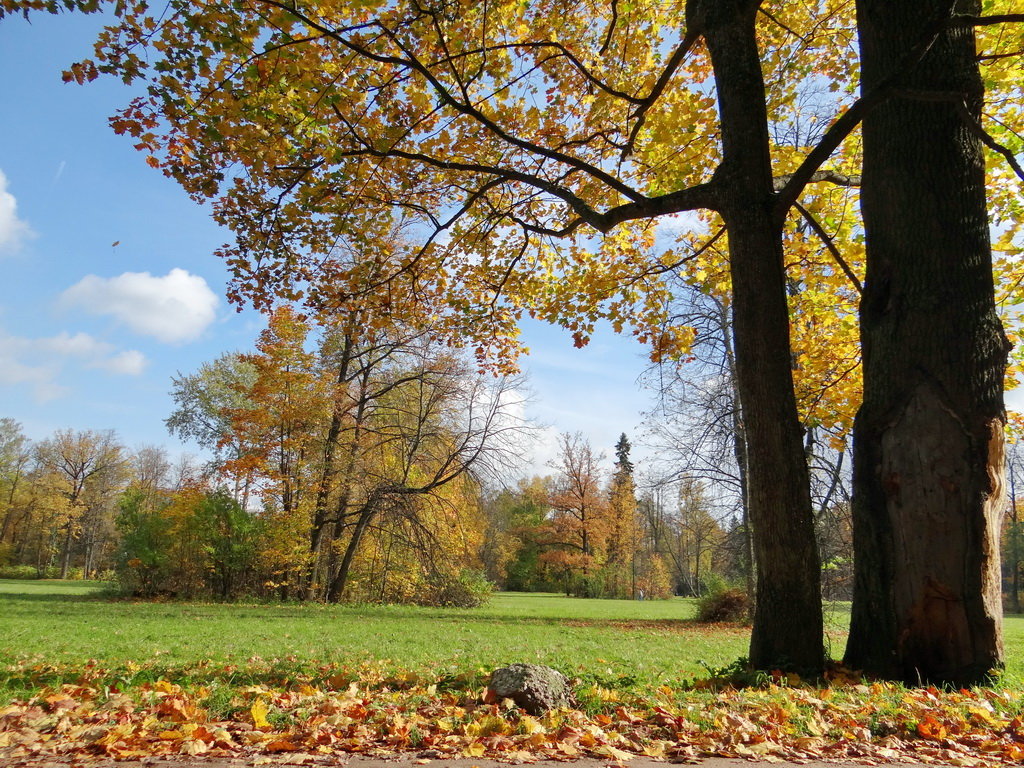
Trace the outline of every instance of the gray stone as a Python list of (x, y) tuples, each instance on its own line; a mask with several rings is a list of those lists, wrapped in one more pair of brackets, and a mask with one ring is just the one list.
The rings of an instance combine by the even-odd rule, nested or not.
[(541, 665), (517, 663), (495, 670), (492, 674), (487, 693), (488, 700), (497, 701), (504, 699), (510, 699), (531, 715), (540, 715), (550, 710), (575, 705), (575, 700), (567, 678), (557, 670)]

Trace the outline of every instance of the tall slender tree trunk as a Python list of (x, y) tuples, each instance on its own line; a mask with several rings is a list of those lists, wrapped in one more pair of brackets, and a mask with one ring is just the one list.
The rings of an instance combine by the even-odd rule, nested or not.
[(70, 566), (72, 551), (72, 545), (74, 540), (73, 529), (73, 524), (70, 520), (65, 527), (64, 538), (61, 553), (61, 561), (60, 580), (67, 579), (70, 570)]
[(329, 559), (324, 552), (325, 544), (333, 544), (333, 533), (337, 523), (331, 519), (328, 506), (338, 473), (335, 459), (344, 420), (348, 410), (344, 402), (347, 398), (348, 371), (353, 345), (352, 334), (346, 334), (342, 345), (341, 358), (338, 364), (332, 403), (332, 415), (323, 450), (322, 463), (316, 491), (312, 523), (309, 536), (310, 546), (310, 560), (303, 589), (303, 600), (318, 597), (313, 591), (321, 592), (325, 597), (327, 586), (321, 582), (330, 578), (327, 568)]
[[(998, 535), (1004, 488), (1002, 387), (1008, 346), (995, 310), (981, 145), (955, 103), (943, 102), (941, 94), (956, 93), (975, 120), (980, 118), (983, 90), (975, 57), (973, 30), (963, 27), (944, 30), (921, 62), (903, 74), (903, 90), (868, 114), (863, 123), (864, 157), (861, 194), (867, 246), (867, 271), (861, 313), (865, 392), (854, 430), (854, 502), (855, 591), (846, 663), (874, 675), (913, 683), (930, 682), (966, 685), (981, 681), (1002, 659)], [(908, 53), (951, 12), (950, 0), (857, 0), (864, 91), (903, 66)], [(956, 2), (957, 13), (980, 13), (980, 1)]]
[(708, 45), (718, 93), (723, 159), (716, 176), (720, 197), (720, 211), (728, 232), (734, 303), (733, 323), (738, 389), (743, 410), (747, 446), (749, 500), (757, 571), (756, 604), (750, 650), (750, 660), (758, 669), (783, 668), (814, 674), (822, 672), (824, 661), (819, 559), (815, 539), (807, 469), (793, 386), (781, 226), (773, 218), (773, 185), (765, 91), (754, 27), (759, 0), (690, 0), (688, 24), (698, 23)]
[(384, 494), (378, 490), (371, 493), (358, 512), (356, 521), (352, 529), (342, 560), (331, 580), (327, 595), (327, 602), (339, 602), (343, 596), (348, 581), (355, 555), (370, 524), (377, 515), (380, 509)]
[(1008, 455), (1006, 469), (1009, 491), (1008, 508), (1009, 524), (1009, 545), (1004, 551), (1004, 558), (1003, 567), (1005, 572), (1004, 579), (1009, 581), (1010, 588), (1009, 607), (1012, 613), (1017, 614), (1021, 612), (1020, 586), (1021, 542), (1016, 485), (1018, 456), (1013, 452)]
[(1011, 612), (1016, 613), (1021, 613), (1020, 586), (1020, 564), (1021, 548), (1015, 477), (1015, 473), (1010, 470), (1009, 475), (1010, 494), (1009, 503), (1010, 520), (1011, 524), (1010, 531), (1011, 544), (1010, 551), (1010, 583), (1011, 587), (1010, 604)]
[(749, 510), (748, 469), (748, 448), (743, 419), (743, 415), (738, 385), (735, 357), (730, 338), (732, 331), (732, 324), (728, 317), (726, 308), (719, 304), (720, 324), (730, 377), (733, 408), (732, 417), (732, 444), (734, 457), (736, 461), (740, 495), (743, 555), (742, 559), (745, 588), (752, 610), (755, 604), (755, 593), (753, 536)]

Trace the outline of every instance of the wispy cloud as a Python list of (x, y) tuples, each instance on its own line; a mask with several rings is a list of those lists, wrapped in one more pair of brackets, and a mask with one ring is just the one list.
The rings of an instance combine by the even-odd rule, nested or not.
[(17, 200), (7, 189), (8, 182), (6, 176), (0, 170), (0, 254), (16, 252), (25, 240), (33, 236), (33, 232), (27, 223), (19, 218), (17, 212)]
[(125, 350), (110, 357), (98, 360), (90, 364), (90, 367), (102, 369), (114, 374), (134, 376), (140, 375), (144, 370), (148, 362), (144, 354), (136, 350)]
[(104, 370), (115, 375), (140, 375), (148, 362), (143, 354), (135, 350), (118, 350), (115, 346), (84, 333), (71, 334), (64, 332), (51, 337), (33, 338), (11, 335), (0, 329), (0, 385), (28, 385), (37, 401), (45, 402), (70, 394), (71, 389), (57, 381), (69, 365), (77, 364), (89, 368)]
[(147, 272), (128, 272), (110, 278), (88, 275), (61, 295), (60, 303), (64, 306), (80, 308), (91, 314), (111, 316), (137, 334), (153, 337), (165, 343), (180, 343), (197, 339), (216, 318), (217, 297), (202, 277), (177, 268), (162, 276), (154, 276)]

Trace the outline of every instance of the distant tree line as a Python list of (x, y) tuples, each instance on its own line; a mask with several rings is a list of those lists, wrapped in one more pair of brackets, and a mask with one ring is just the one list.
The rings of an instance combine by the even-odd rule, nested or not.
[[(701, 596), (732, 584), (753, 591), (753, 554), (745, 503), (743, 458), (748, 450), (730, 376), (728, 309), (704, 293), (687, 300), (688, 322), (705, 329), (687, 362), (662, 365), (650, 374), (658, 402), (649, 415), (646, 439), (656, 458), (637, 471), (625, 433), (617, 440), (610, 472), (603, 453), (582, 434), (560, 434), (550, 474), (515, 480), (518, 460), (528, 448), (531, 427), (521, 419), (521, 380), (482, 375), (422, 330), (393, 328), (367, 337), (355, 317), (317, 324), (284, 307), (272, 314), (252, 353), (227, 354), (173, 381), (174, 410), (166, 422), (171, 433), (207, 448), (212, 458), (172, 460), (163, 447), (126, 448), (112, 431), (62, 430), (33, 444), (12, 418), (0, 419), (0, 574), (5, 576), (115, 579), (127, 594), (142, 597), (265, 598), (473, 605), (493, 589), (560, 592), (581, 597), (656, 599), (674, 595)], [(853, 591), (847, 440), (812, 422), (805, 424), (825, 599), (849, 599)], [(1003, 530), (1004, 593), (1008, 610), (1020, 612), (1024, 527), (1019, 508), (1024, 467), (1015, 444), (1009, 454), (1010, 497)]]

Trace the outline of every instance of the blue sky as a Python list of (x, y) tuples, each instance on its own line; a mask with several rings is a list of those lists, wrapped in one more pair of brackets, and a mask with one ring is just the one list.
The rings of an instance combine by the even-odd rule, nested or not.
[[(254, 312), (237, 313), (223, 298), (226, 271), (212, 252), (229, 237), (176, 184), (147, 166), (128, 138), (114, 135), (106, 118), (127, 101), (130, 89), (109, 78), (84, 86), (62, 83), (60, 73), (72, 62), (90, 55), (92, 41), (102, 22), (96, 17), (39, 15), (30, 24), (16, 17), (0, 22), (0, 208), (0, 403), (0, 415), (17, 419), (31, 439), (42, 439), (60, 428), (116, 430), (127, 445), (164, 444), (174, 453), (191, 450), (167, 435), (162, 422), (171, 410), (170, 379), (177, 372), (188, 373), (225, 351), (250, 349), (263, 322)], [(580, 431), (609, 456), (621, 431), (637, 437), (641, 413), (651, 399), (636, 383), (646, 364), (640, 347), (607, 331), (578, 351), (560, 330), (531, 322), (524, 333), (533, 354), (525, 363), (535, 395), (530, 416), (549, 426), (546, 441), (538, 448), (533, 467), (544, 467), (557, 431)]]

